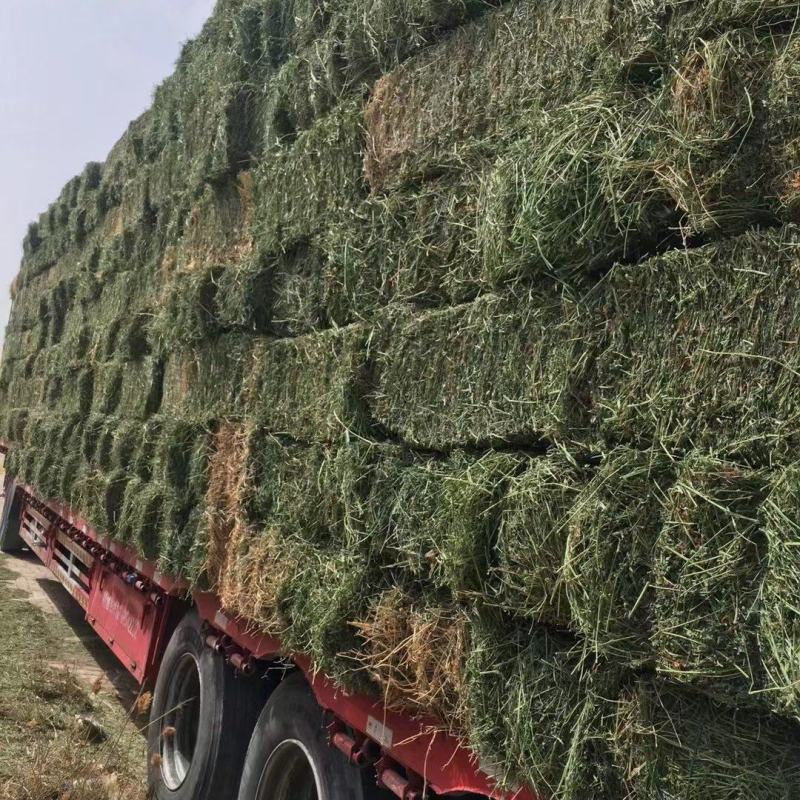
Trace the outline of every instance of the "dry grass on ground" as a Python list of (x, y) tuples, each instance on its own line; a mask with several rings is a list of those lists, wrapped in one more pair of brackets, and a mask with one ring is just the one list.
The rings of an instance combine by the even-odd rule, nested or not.
[[(146, 744), (135, 723), (115, 699), (99, 682), (94, 686), (85, 685), (71, 671), (48, 665), (56, 658), (70, 661), (69, 626), (61, 617), (47, 615), (29, 603), (11, 584), (12, 574), (4, 566), (0, 555), (0, 669), (0, 800), (145, 800)], [(103, 742), (92, 742), (104, 734), (108, 737)], [(95, 724), (104, 732), (99, 734)]]

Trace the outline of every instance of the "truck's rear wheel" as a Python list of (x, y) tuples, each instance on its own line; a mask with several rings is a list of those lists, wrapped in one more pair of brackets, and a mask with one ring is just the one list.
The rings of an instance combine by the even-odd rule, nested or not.
[(153, 699), (148, 740), (151, 755), (150, 784), (154, 800), (235, 800), (240, 773), (249, 740), (265, 698), (266, 688), (262, 681), (238, 676), (223, 658), (205, 645), (200, 619), (195, 612), (190, 612), (182, 621), (171, 638), (160, 668)]
[(350, 766), (343, 755), (329, 745), (323, 722), (323, 713), (302, 675), (296, 672), (284, 680), (274, 692), (261, 715), (247, 753), (238, 800), (372, 800), (386, 795), (371, 787), (361, 772)]

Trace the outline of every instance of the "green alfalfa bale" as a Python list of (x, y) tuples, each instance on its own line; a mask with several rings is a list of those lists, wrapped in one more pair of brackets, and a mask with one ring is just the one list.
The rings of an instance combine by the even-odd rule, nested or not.
[(40, 294), (36, 287), (37, 280), (26, 286), (19, 286), (17, 278), (11, 289), (12, 306), (9, 312), (8, 325), (8, 330), (18, 332), (29, 330), (39, 321), (39, 304)]
[(331, 111), (341, 98), (345, 88), (345, 77), (334, 39), (326, 37), (292, 54), (275, 72), (268, 80), (261, 109), (265, 144), (270, 147), (283, 141), (288, 141), (312, 127), (317, 119)]
[(196, 591), (208, 591), (213, 589), (207, 573), (208, 535), (208, 521), (206, 505), (200, 501), (188, 510), (188, 514), (184, 512), (185, 522), (178, 536), (171, 537), (172, 549), (162, 554), (162, 562), (165, 566), (165, 570), (188, 581)]
[(3, 349), (4, 359), (22, 359), (37, 353), (39, 349), (39, 342), (42, 337), (42, 327), (41, 323), (37, 323), (33, 328), (27, 330), (14, 333), (6, 338)]
[(355, 325), (345, 328), (327, 330), (290, 339), (264, 340), (257, 344), (254, 352), (253, 395), (248, 405), (257, 424), (278, 435), (284, 435), (307, 442), (332, 442), (354, 435), (367, 436), (372, 428), (365, 401), (368, 388), (368, 358), (371, 330), (364, 325)]
[(570, 512), (578, 500), (586, 478), (583, 471), (561, 452), (553, 451), (527, 463), (524, 470), (507, 478), (506, 490), (500, 502), (495, 561), (492, 571), (489, 598), (508, 613), (542, 623), (568, 628), (571, 618), (563, 571), (567, 548), (568, 521)]
[(89, 466), (95, 467), (94, 458), (97, 450), (98, 442), (101, 436), (106, 423), (106, 416), (99, 414), (91, 414), (84, 419), (80, 448), (84, 460)]
[(108, 475), (104, 499), (105, 503), (105, 517), (107, 522), (108, 530), (114, 535), (119, 528), (121, 522), (127, 485), (131, 478), (130, 474), (124, 470), (115, 470)]
[(790, 456), (797, 428), (799, 358), (794, 335), (800, 256), (798, 232), (789, 225), (777, 231), (756, 232), (694, 250), (675, 251), (634, 266), (617, 266), (603, 287), (597, 305), (605, 326), (604, 338), (596, 340), (598, 349), (593, 368), (592, 399), (598, 430), (605, 443), (629, 442), (644, 448), (656, 442), (668, 450), (699, 448), (767, 464)]
[(362, 120), (362, 103), (360, 99), (343, 103), (295, 139), (273, 146), (264, 156), (254, 174), (255, 188), (255, 236), (258, 246), (266, 253), (279, 253), (298, 240), (305, 240), (326, 230), (330, 217), (353, 208), (366, 196), (362, 154), (365, 137)]
[[(90, 322), (76, 319), (70, 331), (72, 360), (80, 362), (87, 356), (96, 361), (121, 360), (125, 361), (140, 358), (150, 353), (149, 330), (154, 314), (148, 309), (139, 309), (136, 297), (130, 297), (131, 306), (126, 311), (112, 318), (104, 317), (101, 312)], [(83, 351), (79, 356), (77, 352), (78, 347), (83, 347)], [(86, 341), (87, 335), (84, 331), (89, 328), (88, 341)]]
[[(3, 396), (7, 396), (11, 387), (20, 379), (24, 379), (25, 373), (26, 358), (18, 358), (14, 359), (4, 358), (0, 370), (0, 392)], [(7, 330), (6, 335), (9, 335)]]
[(48, 345), (59, 343), (63, 335), (65, 322), (67, 315), (73, 307), (78, 289), (78, 283), (73, 275), (60, 281), (48, 291), (45, 300), (47, 304), (48, 334)]
[(109, 362), (101, 364), (96, 364), (93, 369), (94, 375), (94, 387), (92, 407), (92, 413), (102, 415), (114, 414), (118, 411), (122, 392), (124, 370), (125, 366), (122, 362)]
[(500, 498), (507, 483), (520, 468), (522, 460), (510, 454), (490, 453), (478, 458), (458, 452), (447, 460), (432, 459), (420, 460), (407, 465), (397, 461), (393, 492), (389, 497), (388, 518), (385, 532), (376, 533), (386, 542), (381, 546), (382, 559), (390, 566), (425, 584), (449, 591), (455, 599), (465, 600), (485, 593), (493, 558)]
[(436, 583), (448, 589), (457, 600), (480, 597), (486, 592), (490, 568), (493, 564), (500, 502), (509, 481), (520, 469), (524, 462), (522, 458), (511, 454), (490, 452), (476, 460), (456, 454), (450, 461), (455, 470), (445, 479), (441, 504), (432, 522), (433, 556), (431, 570)]
[(181, 131), (182, 157), (187, 167), (187, 185), (197, 186), (206, 181), (220, 180), (234, 171), (240, 156), (236, 146), (236, 120), (230, 114), (243, 87), (242, 63), (235, 49), (236, 34), (234, 21), (224, 13), (215, 13), (206, 23), (200, 35), (184, 45), (174, 73), (169, 80), (177, 102), (177, 112)]
[(74, 246), (79, 248), (85, 243), (87, 236), (91, 231), (93, 224), (89, 221), (86, 209), (76, 208), (71, 211), (70, 214), (67, 228), (69, 237)]
[(669, 26), (671, 38), (676, 45), (702, 37), (707, 37), (715, 32), (741, 28), (749, 28), (766, 32), (770, 27), (779, 28), (790, 28), (798, 19), (798, 3), (785, 0), (710, 0), (710, 2), (689, 2), (674, 6), (674, 13)]
[(120, 542), (132, 546), (136, 540), (139, 521), (138, 513), (141, 508), (141, 497), (147, 483), (134, 474), (128, 481), (125, 490), (120, 518), (115, 533), (115, 538)]
[(674, 468), (670, 459), (659, 451), (636, 451), (620, 448), (606, 455), (592, 479), (578, 495), (567, 522), (567, 543), (562, 573), (572, 624), (582, 635), (589, 650), (618, 663), (638, 665), (652, 660), (651, 636), (652, 632), (654, 564), (665, 496), (674, 478)]
[[(247, 522), (252, 526), (261, 527), (279, 505), (279, 497), (283, 493), (284, 475), (290, 475), (294, 472), (303, 473), (303, 461), (318, 456), (322, 452), (318, 449), (308, 449), (299, 444), (285, 441), (265, 430), (255, 427), (247, 433), (247, 457), (245, 470), (246, 482), (241, 498)], [(319, 473), (319, 461), (310, 470)]]
[[(30, 450), (30, 454), (36, 452), (42, 441), (43, 437), (43, 433), (42, 428), (51, 417), (49, 413), (43, 413), (38, 410), (28, 408), (28, 419), (24, 430), (24, 434), (19, 443), (25, 449)], [(28, 474), (28, 480), (34, 475)]]
[(398, 572), (416, 583), (430, 583), (433, 552), (432, 520), (442, 503), (443, 487), (452, 470), (445, 459), (419, 458), (408, 451), (379, 465), (368, 506), (368, 529), (377, 546), (377, 554), (388, 569)]
[(129, 270), (142, 271), (146, 268), (153, 255), (152, 248), (155, 242), (151, 234), (149, 223), (140, 222), (136, 227), (126, 229), (112, 234), (102, 239), (99, 246), (98, 268), (103, 277), (125, 272)]
[(191, 473), (191, 456), (197, 435), (202, 430), (198, 424), (181, 418), (165, 417), (153, 455), (153, 482), (170, 486), (178, 491), (185, 490), (188, 485)]
[(482, 165), (466, 165), (456, 172), (383, 195), (372, 196), (359, 205), (353, 214), (335, 218), (322, 242), (326, 257), (322, 304), (326, 315), (339, 322), (373, 314), (391, 301), (415, 303), (424, 306), (439, 306), (471, 299), (482, 287), (483, 257), (479, 235)]
[(652, 642), (659, 671), (673, 679), (688, 682), (720, 696), (746, 701), (751, 690), (761, 687), (761, 668), (757, 643), (761, 585), (768, 558), (767, 540), (759, 525), (759, 509), (767, 490), (767, 474), (705, 455), (693, 454), (682, 463), (677, 479), (667, 494), (655, 554)]
[(289, 651), (308, 653), (317, 669), (332, 677), (343, 686), (355, 691), (369, 688), (369, 684), (353, 655), (361, 642), (351, 621), (364, 617), (369, 598), (384, 583), (375, 568), (356, 553), (345, 550), (314, 550), (301, 561), (302, 567), (287, 579), (282, 588), (279, 612), (285, 626), (281, 637)]
[(40, 410), (45, 402), (46, 394), (47, 380), (45, 376), (41, 375), (36, 375), (21, 381), (15, 382), (14, 386), (9, 389), (9, 400), (14, 407), (27, 407), (33, 410)]
[(335, 447), (318, 445), (306, 446), (283, 442), (263, 430), (256, 429), (251, 435), (248, 447), (247, 483), (242, 496), (248, 523), (255, 527), (266, 527), (282, 538), (295, 539), (315, 547), (346, 547), (353, 552), (363, 552), (373, 545), (365, 520), (370, 506), (370, 485), (376, 461), (380, 456), (380, 448), (367, 442), (357, 441)]
[(108, 485), (108, 477), (102, 472), (93, 468), (86, 468), (80, 476), (75, 489), (77, 508), (82, 516), (86, 519), (97, 532), (102, 534), (113, 533), (108, 527), (108, 519), (106, 509), (106, 492)]
[(85, 224), (87, 232), (91, 233), (101, 220), (107, 210), (104, 205), (104, 200), (99, 191), (103, 176), (103, 164), (96, 162), (88, 162), (81, 175), (81, 182), (77, 200), (78, 208), (85, 213)]
[(63, 461), (62, 440), (66, 426), (65, 420), (56, 416), (49, 416), (38, 429), (38, 434), (33, 441), (34, 446), (40, 451), (36, 460), (34, 485), (41, 496), (47, 499), (58, 499)]
[(91, 411), (94, 400), (94, 380), (95, 372), (92, 367), (68, 367), (63, 376), (59, 406), (64, 413), (78, 413), (84, 416)]
[(111, 466), (116, 470), (131, 471), (134, 462), (141, 444), (144, 428), (144, 422), (136, 420), (119, 419), (114, 431), (111, 455)]
[(76, 491), (81, 475), (86, 467), (82, 452), (82, 443), (84, 427), (86, 420), (83, 415), (79, 415), (68, 418), (68, 426), (64, 430), (61, 443), (61, 462), (62, 466), (59, 491), (59, 497), (69, 505), (74, 505)]
[(92, 341), (93, 331), (92, 324), (90, 320), (82, 309), (75, 309), (68, 316), (65, 323), (64, 333), (62, 343), (58, 346), (61, 350), (60, 360), (64, 363), (83, 363), (87, 358)]
[(34, 222), (30, 227), (23, 243), (23, 251), (24, 255), (20, 273), (26, 281), (48, 271), (63, 257), (68, 253), (72, 245), (72, 240), (68, 229), (70, 210), (68, 205), (61, 200), (51, 205), (51, 210), (53, 222), (46, 236), (39, 235), (43, 232)]
[(124, 322), (120, 331), (117, 349), (110, 357), (117, 357), (127, 361), (141, 359), (151, 353), (150, 338), (150, 329), (154, 316), (154, 312), (148, 308), (132, 311)]
[(602, 707), (592, 689), (593, 679), (604, 682), (592, 675), (590, 666), (583, 663), (580, 650), (570, 638), (541, 627), (530, 627), (511, 624), (499, 617), (483, 613), (474, 618), (469, 631), (470, 640), (465, 669), (467, 691), (464, 699), (468, 742), (481, 759), (481, 765), (509, 790), (525, 785), (553, 797), (568, 800), (590, 797), (611, 798), (620, 796), (609, 789), (614, 775), (609, 763), (610, 758), (594, 730), (603, 718)]
[(112, 458), (115, 436), (120, 420), (118, 417), (110, 416), (104, 418), (97, 438), (94, 452), (92, 458), (92, 463), (99, 469), (105, 473), (112, 472)]
[(25, 435), (26, 427), (30, 418), (30, 413), (29, 409), (23, 408), (10, 408), (5, 418), (4, 437), (8, 442), (15, 444), (23, 442)]
[(197, 500), (205, 494), (207, 486), (207, 465), (211, 447), (212, 431), (205, 425), (188, 419), (164, 417), (152, 457), (152, 481), (164, 486), (188, 502)]
[(189, 460), (189, 470), (186, 485), (185, 498), (191, 507), (201, 503), (207, 495), (209, 487), (209, 481), (210, 463), (213, 452), (214, 438), (217, 424), (205, 426), (198, 431), (192, 444)]
[(230, 266), (221, 273), (214, 302), (215, 313), (223, 329), (245, 332), (251, 334), (264, 334), (272, 332), (273, 325), (276, 270), (271, 261), (254, 252), (250, 257), (246, 258), (240, 263)]
[(370, 349), (374, 355), (375, 389), (370, 399), (370, 413), (385, 430), (413, 446), (446, 451), (457, 447), (508, 444), (539, 444), (543, 439), (566, 440), (579, 437), (586, 423), (581, 381), (586, 365), (581, 326), (588, 323), (583, 307), (563, 299), (540, 296), (518, 298), (487, 295), (474, 302), (444, 310), (419, 313), (397, 308), (383, 321)]
[(680, 224), (689, 233), (699, 232), (715, 237), (740, 232), (754, 225), (774, 223), (776, 208), (767, 182), (774, 163), (767, 143), (766, 126), (768, 112), (766, 100), (775, 61), (787, 40), (768, 31), (762, 35), (746, 30), (727, 32), (715, 38), (696, 42), (669, 74), (660, 96), (655, 101), (663, 117), (663, 127), (652, 147), (651, 157), (658, 165), (655, 170), (658, 183), (673, 201), (682, 216)]
[(62, 456), (62, 467), (59, 486), (58, 497), (72, 507), (76, 507), (76, 493), (82, 471), (85, 467), (80, 451), (81, 428), (77, 426)]
[(52, 373), (46, 357), (46, 351), (40, 351), (20, 359), (13, 359), (17, 365), (13, 370), (13, 381), (8, 374), (8, 387), (4, 394), (6, 404), (15, 408), (23, 408), (27, 406), (34, 408), (45, 402), (48, 380)]
[[(797, 118), (796, 110), (800, 96), (800, 39), (792, 37), (776, 63), (770, 79), (767, 113), (768, 117), (767, 128), (769, 139), (769, 151), (774, 163), (770, 173), (773, 179), (771, 193), (777, 200), (780, 216), (784, 221), (800, 222), (800, 123)], [(797, 14), (796, 4), (791, 4), (794, 8)]]
[(776, 712), (797, 718), (800, 714), (800, 617), (797, 600), (800, 595), (800, 550), (798, 546), (800, 526), (800, 472), (795, 464), (770, 475), (769, 492), (760, 510), (760, 523), (767, 541), (767, 565), (761, 590), (761, 608), (758, 634), (759, 646), (764, 673), (764, 686), (767, 701)]
[(121, 230), (128, 231), (133, 231), (144, 221), (149, 220), (153, 212), (150, 196), (150, 177), (152, 170), (150, 166), (143, 164), (132, 177), (121, 186), (119, 207), (114, 211), (115, 233)]
[(166, 141), (150, 167), (148, 177), (148, 190), (150, 203), (160, 216), (167, 210), (170, 203), (186, 192), (188, 188), (186, 184), (188, 177), (186, 163), (184, 159), (181, 145), (176, 133), (176, 137)]
[[(83, 286), (81, 290), (84, 320), (92, 326), (92, 341), (89, 349), (93, 358), (99, 361), (110, 359), (126, 348), (124, 338), (129, 327), (142, 311), (146, 310), (155, 291), (152, 274), (145, 271), (130, 270), (119, 274), (107, 275), (93, 271), (81, 275)], [(79, 323), (80, 319), (76, 317), (75, 322)]]
[(673, 201), (656, 182), (651, 150), (656, 112), (647, 100), (618, 93), (601, 92), (580, 96), (553, 110), (532, 109), (525, 123), (526, 134), (504, 149), (484, 185), (481, 203), (481, 238), (486, 280), (494, 284), (524, 276), (553, 277), (570, 282), (603, 270), (619, 259), (631, 259), (654, 249), (667, 239), (676, 219)]
[(241, 172), (236, 177), (206, 185), (200, 194), (192, 195), (190, 209), (185, 221), (185, 229), (180, 241), (176, 243), (178, 262), (180, 268), (192, 271), (212, 265), (225, 266), (236, 264), (250, 255), (253, 247), (250, 226), (253, 210), (253, 180), (250, 172)]
[(240, 11), (236, 19), (239, 35), (241, 56), (249, 66), (262, 60), (272, 67), (279, 66), (296, 51), (317, 41), (323, 34), (328, 17), (324, 3), (319, 0), (260, 0), (246, 4)]
[(14, 475), (18, 482), (32, 484), (32, 478), (30, 466), (33, 451), (25, 445), (19, 445), (8, 452), (5, 463), (5, 469), (7, 473)]
[(270, 329), (276, 336), (298, 336), (324, 328), (349, 324), (357, 319), (340, 299), (341, 276), (347, 269), (341, 271), (331, 262), (326, 251), (326, 244), (317, 239), (298, 241), (274, 258), (271, 263), (271, 314)]
[(196, 586), (198, 576), (194, 576), (194, 552), (202, 535), (201, 530), (204, 523), (204, 509), (200, 506), (188, 506), (176, 497), (167, 506), (161, 522), (161, 535), (159, 563), (162, 570), (181, 579), (188, 579)]
[(254, 362), (253, 350), (257, 345), (253, 337), (237, 333), (231, 333), (203, 341), (191, 349), (175, 350), (167, 360), (164, 375), (164, 391), (162, 405), (164, 413), (201, 420), (242, 417), (247, 413), (250, 383)]
[(710, 698), (645, 675), (619, 698), (616, 725), (608, 732), (624, 782), (625, 797), (679, 797), (683, 800), (730, 800), (734, 798), (752, 798), (756, 800), (794, 800), (800, 778), (800, 734), (797, 724), (769, 716), (727, 707)]
[(153, 416), (144, 421), (141, 428), (141, 434), (131, 460), (131, 469), (142, 481), (148, 481), (152, 478), (155, 468), (155, 454), (160, 442), (162, 433), (167, 423), (167, 418), (159, 416)]
[(379, 74), (393, 69), (417, 51), (435, 42), (457, 27), (491, 10), (501, 2), (492, 0), (370, 0), (352, 0), (342, 4), (328, 2), (324, 4), (335, 12), (328, 33), (340, 39), (341, 53), (357, 74)]
[(534, 108), (559, 107), (587, 89), (596, 55), (602, 51), (613, 4), (571, 0), (551, 0), (545, 3), (511, 3), (505, 8), (459, 30), (377, 81), (366, 111), (368, 145), (365, 167), (373, 191), (380, 191), (404, 182), (416, 182), (421, 175), (469, 160), (471, 151), (492, 155), (509, 135), (517, 135), (525, 126), (522, 120)]
[(164, 364), (160, 358), (145, 357), (134, 361), (123, 362), (122, 369), (122, 381), (119, 398), (118, 412), (121, 416), (143, 419), (159, 411), (161, 406), (164, 376)]
[(365, 319), (379, 305), (378, 296), (381, 292), (379, 271), (374, 263), (368, 263), (368, 255), (358, 249), (363, 241), (358, 230), (368, 224), (366, 217), (358, 217), (359, 211), (351, 217), (336, 216), (330, 219), (325, 235), (297, 241), (269, 261), (271, 305), (270, 331), (279, 337), (298, 336), (317, 330), (333, 327), (342, 327)]
[(202, 266), (190, 271), (179, 271), (165, 289), (151, 328), (151, 335), (154, 351), (168, 354), (174, 347), (175, 342), (193, 344), (220, 334), (222, 330), (217, 304), (217, 299), (225, 267), (215, 266)]
[(161, 364), (160, 360), (147, 357), (138, 361), (112, 361), (95, 365), (93, 369), (93, 394), (92, 409), (94, 413), (105, 414), (118, 414), (131, 417), (143, 417), (158, 410), (160, 400)]
[(127, 483), (117, 530), (121, 540), (132, 546), (145, 558), (158, 561), (164, 546), (166, 536), (174, 534), (171, 524), (175, 513), (181, 506), (174, 492), (158, 482), (144, 482), (137, 478), (131, 478)]

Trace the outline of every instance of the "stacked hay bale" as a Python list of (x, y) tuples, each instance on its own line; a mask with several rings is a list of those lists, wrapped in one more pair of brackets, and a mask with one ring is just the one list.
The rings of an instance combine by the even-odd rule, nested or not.
[(529, 783), (553, 798), (797, 798), (800, 773), (798, 470), (800, 244), (797, 4), (773, 1), (527, 0), (221, 0), (211, 20), (103, 164), (89, 164), (27, 232), (0, 372), (0, 435), (11, 445), (10, 468), (44, 495), (66, 501), (106, 532), (197, 587), (217, 591), (227, 609), (309, 656), (332, 677), (466, 738), (501, 784)]

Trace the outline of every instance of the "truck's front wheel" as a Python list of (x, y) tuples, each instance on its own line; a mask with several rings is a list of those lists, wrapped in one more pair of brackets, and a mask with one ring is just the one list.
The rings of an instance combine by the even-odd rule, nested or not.
[(159, 672), (153, 699), (148, 740), (151, 756), (150, 785), (154, 800), (236, 800), (240, 773), (250, 737), (263, 704), (266, 689), (259, 680), (239, 677), (220, 655), (205, 646), (200, 619), (195, 612), (190, 612), (177, 627), (166, 650)]
[(370, 787), (360, 772), (351, 766), (340, 752), (329, 746), (323, 722), (323, 713), (301, 673), (295, 673), (284, 680), (274, 692), (261, 715), (247, 754), (238, 800), (371, 800), (385, 795)]
[(10, 476), (6, 474), (3, 491), (3, 509), (0, 518), (0, 552), (15, 552), (23, 549), (24, 543), (19, 534), (23, 502), (21, 493), (16, 490), (16, 481)]

